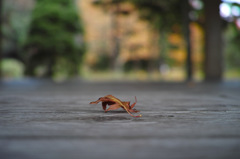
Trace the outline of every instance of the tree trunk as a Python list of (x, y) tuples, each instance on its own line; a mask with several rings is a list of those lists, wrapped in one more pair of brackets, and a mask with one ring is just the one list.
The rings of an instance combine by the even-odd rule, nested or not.
[(56, 61), (56, 56), (54, 53), (53, 55), (49, 57), (49, 59), (46, 70), (45, 74), (42, 76), (48, 78), (52, 78), (54, 74), (54, 68)]
[(3, 55), (2, 50), (2, 25), (3, 21), (2, 23), (3, 15), (2, 17), (3, 12), (2, 14), (3, 10), (3, 0), (0, 0), (0, 80), (2, 77), (2, 68), (1, 64)]
[(120, 53), (120, 45), (121, 45), (119, 32), (120, 26), (119, 21), (118, 17), (119, 19), (119, 11), (120, 7), (119, 5), (121, 4), (117, 3), (114, 7), (113, 5), (112, 17), (111, 21), (112, 25), (111, 23), (112, 37), (112, 57), (111, 62), (110, 66), (111, 64), (111, 69), (115, 71), (119, 71), (121, 69), (120, 66), (120, 62), (118, 58)]
[(205, 6), (205, 66), (204, 70), (205, 74), (205, 80), (208, 81), (219, 81), (222, 79), (223, 69), (223, 65), (222, 40), (222, 34), (221, 36), (222, 31), (221, 24), (221, 20), (219, 12), (219, 6), (221, 2), (221, 0), (204, 0)]
[(189, 15), (190, 9), (189, 2), (188, 0), (184, 0), (183, 7), (182, 5), (183, 15), (183, 29), (184, 35), (186, 46), (187, 55), (186, 58), (186, 75), (187, 75), (186, 79), (187, 81), (191, 81), (192, 79), (193, 72), (192, 65), (192, 53), (191, 49), (190, 32), (190, 27), (189, 29), (190, 22)]

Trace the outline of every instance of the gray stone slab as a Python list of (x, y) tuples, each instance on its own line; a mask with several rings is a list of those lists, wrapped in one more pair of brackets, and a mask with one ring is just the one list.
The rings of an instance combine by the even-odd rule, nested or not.
[[(233, 158), (240, 159), (240, 83), (221, 83), (215, 84), (211, 83), (199, 84), (173, 83), (159, 83), (119, 82), (91, 83), (87, 82), (71, 81), (63, 83), (55, 83), (45, 80), (22, 80), (24, 81), (6, 82), (0, 83), (0, 158), (7, 159), (57, 159), (102, 158), (137, 158), (165, 158), (169, 159), (178, 158), (201, 158), (218, 159), (225, 158), (229, 159)], [(137, 96), (138, 102), (135, 108), (141, 110), (142, 118), (134, 118), (121, 109), (105, 113), (103, 111), (100, 104), (96, 105), (91, 105), (88, 103), (108, 94), (114, 95), (122, 100), (134, 102), (134, 96)]]

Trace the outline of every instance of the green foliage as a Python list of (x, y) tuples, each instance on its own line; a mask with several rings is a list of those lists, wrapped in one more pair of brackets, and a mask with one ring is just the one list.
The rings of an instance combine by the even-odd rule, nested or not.
[[(161, 65), (166, 63), (170, 65), (173, 63), (173, 60), (168, 57), (168, 53), (170, 49), (172, 49), (170, 46), (170, 41), (166, 40), (169, 34), (170, 33), (174, 31), (173, 27), (176, 26), (181, 26), (182, 20), (183, 19), (182, 8), (183, 1), (175, 0), (161, 1), (163, 0), (127, 0), (133, 3), (139, 11), (140, 17), (143, 20), (145, 20), (149, 22), (149, 23), (155, 31), (159, 33), (160, 37), (159, 42), (160, 56), (159, 60), (160, 64)], [(159, 65), (154, 65), (157, 66)]]
[(183, 2), (178, 0), (169, 0), (165, 1), (161, 0), (128, 0), (131, 2), (139, 9), (141, 18), (145, 20), (146, 20), (150, 21), (153, 26), (157, 29), (159, 30), (163, 30), (169, 32), (174, 24), (178, 24), (181, 23), (182, 14), (181, 11), (181, 6)]
[(2, 68), (2, 77), (7, 79), (10, 78), (8, 79), (15, 78), (21, 78), (23, 74), (24, 67), (23, 63), (20, 62), (14, 59), (3, 59), (0, 63), (0, 64)]
[[(240, 71), (240, 44), (239, 46), (240, 38), (240, 31), (235, 22), (236, 21), (231, 21), (233, 22), (228, 22), (226, 26), (225, 37), (225, 58), (226, 58), (225, 62), (228, 70), (234, 71), (234, 70), (238, 72), (239, 75)], [(240, 9), (240, 5), (236, 3), (231, 3), (233, 4), (228, 4), (233, 8), (234, 6), (236, 11), (236, 8)], [(234, 17), (234, 19), (237, 19), (239, 17)]]
[(149, 21), (155, 28), (155, 29), (159, 30), (161, 29), (165, 31), (171, 31), (171, 27), (175, 24), (177, 24), (181, 23), (182, 17), (182, 8), (181, 8), (183, 1), (175, 0), (166, 0), (168, 1), (160, 0), (95, 0), (93, 1), (95, 5), (101, 5), (101, 7), (106, 8), (106, 6), (110, 6), (121, 3), (128, 2), (132, 3), (138, 10), (140, 14), (141, 19)]
[[(84, 51), (84, 46), (82, 38), (83, 30), (81, 22), (79, 18), (72, 0), (38, 0), (35, 7), (33, 11), (31, 24), (30, 26), (29, 35), (26, 42), (26, 48), (28, 55), (28, 64), (26, 70), (26, 74), (32, 76), (42, 76), (53, 77), (59, 71), (65, 72), (68, 76), (77, 75), (81, 61)], [(38, 67), (46, 68), (41, 75), (36, 71)]]
[(30, 21), (30, 8), (28, 7), (20, 6), (19, 3), (14, 0), (7, 0), (9, 1), (4, 1), (3, 5), (0, 11), (2, 11), (2, 27), (1, 25), (2, 33), (2, 53), (4, 58), (12, 58), (24, 63), (24, 55), (22, 52), (22, 48), (26, 39), (26, 37)]
[(229, 24), (225, 35), (226, 39), (226, 50), (225, 48), (226, 56), (226, 64), (228, 68), (238, 68), (239, 72), (240, 70), (240, 51), (239, 53), (240, 47), (239, 43), (240, 41), (240, 32), (237, 28), (234, 23), (233, 24)]

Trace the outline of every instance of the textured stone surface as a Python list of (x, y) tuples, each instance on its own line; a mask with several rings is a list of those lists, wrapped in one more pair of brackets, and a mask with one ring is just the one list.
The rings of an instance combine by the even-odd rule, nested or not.
[[(47, 81), (28, 80), (24, 80), (19, 82), (2, 82), (0, 85), (0, 158), (3, 159), (55, 159), (104, 158), (116, 158), (114, 159), (131, 158), (138, 159), (145, 158), (149, 158), (153, 159), (162, 158), (170, 159), (175, 158), (204, 158), (215, 159), (228, 158), (240, 158), (240, 83), (201, 84), (151, 83), (90, 83), (74, 81), (58, 84)], [(105, 113), (103, 111), (100, 104), (96, 105), (89, 105), (89, 102), (107, 94), (111, 94), (123, 100), (130, 100), (134, 103), (134, 96), (137, 96), (138, 101), (136, 108), (141, 110), (142, 118), (134, 118), (121, 109)]]

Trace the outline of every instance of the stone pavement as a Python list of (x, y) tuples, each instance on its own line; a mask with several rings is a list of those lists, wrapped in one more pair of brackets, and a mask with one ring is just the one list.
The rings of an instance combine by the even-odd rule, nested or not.
[[(121, 83), (115, 82), (95, 83), (76, 81), (71, 81), (60, 84), (42, 80), (21, 80), (23, 81), (5, 82), (0, 83), (0, 159), (7, 159), (121, 159), (125, 158), (138, 159), (172, 159), (176, 158), (183, 159), (240, 159), (240, 83), (221, 83), (215, 84), (207, 83), (203, 84), (169, 83), (147, 83), (135, 82)], [(106, 113), (103, 112), (100, 104), (96, 105), (91, 105), (88, 103), (110, 93), (123, 100), (130, 100), (134, 103), (134, 96), (137, 96), (138, 102), (135, 108), (141, 110), (142, 118), (134, 118), (121, 109)]]

